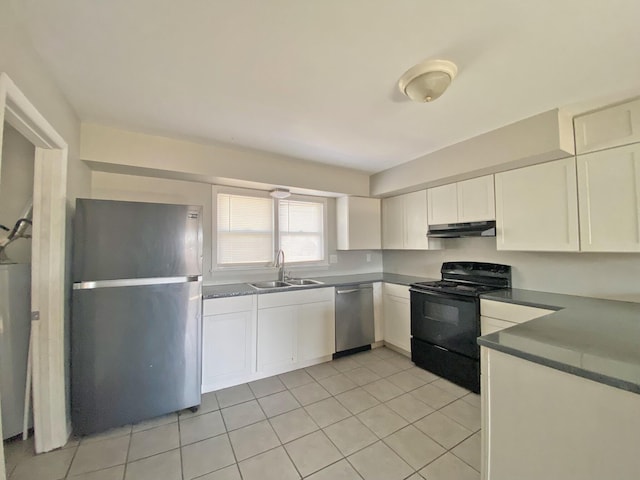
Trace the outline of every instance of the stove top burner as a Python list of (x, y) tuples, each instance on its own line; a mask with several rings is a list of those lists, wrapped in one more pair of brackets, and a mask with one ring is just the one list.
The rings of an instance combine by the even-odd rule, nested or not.
[(482, 293), (511, 287), (511, 267), (507, 265), (477, 262), (444, 262), (441, 268), (442, 280), (436, 281), (415, 283), (410, 286), (414, 289), (422, 292), (429, 291), (471, 296), (477, 296)]
[(436, 281), (432, 282), (419, 282), (412, 285), (415, 288), (426, 290), (438, 291), (456, 293), (471, 295), (476, 295), (487, 292), (500, 289), (502, 287), (486, 285), (472, 284), (459, 282), (443, 281)]

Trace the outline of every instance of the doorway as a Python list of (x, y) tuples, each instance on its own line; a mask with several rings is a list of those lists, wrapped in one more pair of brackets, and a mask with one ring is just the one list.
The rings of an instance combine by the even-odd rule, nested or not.
[[(70, 432), (67, 410), (65, 359), (65, 302), (66, 201), (67, 187), (67, 144), (5, 73), (0, 73), (0, 125), (7, 123), (34, 146), (33, 201), (33, 214), (31, 260), (31, 327), (33, 403), (33, 421), (35, 436), (35, 450), (38, 454), (65, 445)], [(6, 480), (4, 449), (0, 449), (0, 480)], [(4, 137), (0, 132), (0, 152)], [(3, 162), (0, 154), (0, 168)]]
[[(30, 317), (31, 307), (30, 281), (31, 273), (31, 242), (32, 206), (35, 156), (35, 146), (6, 122), (3, 126), (0, 174), (0, 314), (2, 321), (0, 332), (0, 389), (2, 393), (1, 418), (7, 472), (12, 471), (12, 461), (26, 448), (32, 449), (32, 438), (24, 445), (22, 441), (25, 400), (31, 321)], [(32, 416), (27, 412), (26, 432), (33, 427)], [(13, 453), (7, 457), (7, 452)]]

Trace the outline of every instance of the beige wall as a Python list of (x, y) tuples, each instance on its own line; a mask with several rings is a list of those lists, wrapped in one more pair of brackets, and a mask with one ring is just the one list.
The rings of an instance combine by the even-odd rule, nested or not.
[(420, 252), (384, 251), (384, 272), (424, 276), (439, 279), (441, 263), (445, 261), (482, 261), (512, 265), (513, 287), (518, 288), (628, 301), (640, 302), (639, 277), (640, 279), (640, 254), (634, 253), (553, 253), (531, 252), (508, 252), (496, 250), (495, 237), (487, 238), (444, 239), (445, 250)]
[[(229, 283), (273, 279), (276, 274), (275, 270), (246, 270), (214, 271), (212, 267), (212, 187), (209, 183), (195, 182), (101, 172), (92, 172), (92, 198), (119, 200), (159, 202), (203, 205), (203, 224), (204, 247), (203, 270), (205, 283)], [(318, 276), (378, 272), (382, 272), (382, 252), (375, 251), (336, 252), (336, 199), (328, 198), (328, 221), (329, 255), (337, 255), (338, 262), (324, 267), (309, 268), (304, 270), (296, 269), (292, 273), (297, 276)], [(366, 262), (367, 254), (371, 254), (371, 262)]]
[[(67, 380), (69, 375), (69, 331), (71, 279), (70, 271), (72, 240), (71, 230), (76, 197), (88, 196), (90, 192), (90, 172), (87, 166), (79, 160), (80, 132), (79, 121), (74, 111), (67, 101), (20, 26), (19, 21), (7, 1), (0, 1), (0, 71), (6, 72), (17, 86), (35, 107), (64, 139), (69, 147), (69, 154), (67, 184), (67, 216), (66, 261), (67, 280), (65, 284), (65, 318), (67, 327), (65, 331), (66, 361), (67, 368), (66, 375)], [(67, 383), (67, 398), (69, 398), (69, 380)]]
[(235, 181), (253, 182), (259, 184), (288, 187), (311, 191), (359, 195), (369, 195), (369, 176), (364, 172), (306, 161), (290, 157), (224, 145), (206, 144), (132, 132), (98, 125), (82, 124), (81, 158), (89, 162), (94, 169), (115, 173), (134, 174), (231, 185)]
[[(2, 159), (0, 175), (0, 223), (10, 229), (20, 217), (26, 205), (32, 201), (33, 193), (33, 184), (35, 149), (29, 141), (13, 128), (5, 123), (4, 128), (2, 146)], [(6, 248), (6, 252), (11, 261), (17, 263), (29, 263), (31, 259), (31, 239), (18, 239)], [(7, 232), (0, 232), (0, 237), (4, 237)]]
[(89, 192), (89, 184), (90, 180), (89, 169), (79, 161), (80, 133), (80, 124), (75, 112), (68, 102), (38, 55), (33, 49), (30, 41), (20, 27), (20, 21), (14, 14), (8, 2), (4, 1), (0, 3), (0, 71), (6, 72), (17, 86), (64, 139), (69, 146), (68, 191), (70, 201)]

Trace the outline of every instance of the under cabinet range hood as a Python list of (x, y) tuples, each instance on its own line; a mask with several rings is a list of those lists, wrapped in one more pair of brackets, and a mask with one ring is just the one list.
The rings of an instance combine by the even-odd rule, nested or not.
[(430, 225), (426, 236), (432, 238), (450, 238), (473, 237), (496, 237), (496, 222), (492, 220), (490, 221), (485, 221), (461, 223), (448, 224)]

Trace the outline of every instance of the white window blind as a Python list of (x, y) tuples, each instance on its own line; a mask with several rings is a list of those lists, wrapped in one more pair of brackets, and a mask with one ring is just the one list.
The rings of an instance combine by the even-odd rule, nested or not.
[(267, 264), (273, 260), (274, 243), (273, 226), (273, 202), (271, 198), (253, 196), (217, 193), (217, 264), (222, 265), (247, 264)]
[(315, 262), (324, 260), (324, 203), (308, 201), (290, 200), (279, 200), (279, 226), (280, 248), (284, 250), (287, 262)]

